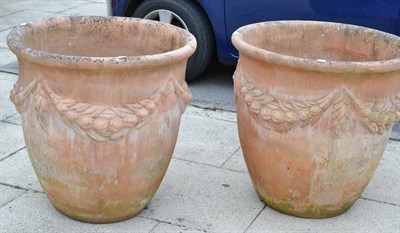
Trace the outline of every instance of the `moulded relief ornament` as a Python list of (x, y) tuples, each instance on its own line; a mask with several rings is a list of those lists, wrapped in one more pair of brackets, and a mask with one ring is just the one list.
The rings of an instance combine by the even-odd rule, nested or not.
[(288, 132), (296, 126), (305, 127), (313, 124), (320, 120), (323, 114), (329, 109), (331, 110), (331, 126), (336, 135), (340, 135), (348, 118), (351, 111), (355, 112), (357, 116), (361, 118), (362, 125), (372, 134), (382, 134), (393, 126), (395, 122), (400, 120), (400, 92), (390, 100), (368, 101), (364, 101), (349, 90), (345, 88), (335, 89), (327, 95), (313, 100), (295, 100), (278, 97), (260, 90), (253, 83), (249, 82), (245, 75), (240, 70), (235, 72), (234, 76), (235, 80), (235, 92), (236, 98), (243, 98), (246, 105), (253, 118), (265, 128), (281, 132)]
[[(165, 85), (161, 87), (151, 96), (134, 103), (128, 103), (121, 107), (113, 107), (98, 105), (93, 105), (72, 99), (62, 97), (58, 95), (41, 80), (35, 78), (28, 84), (24, 87), (18, 82), (14, 85), (14, 89), (11, 92), (10, 98), (15, 105), (18, 112), (21, 113), (26, 110), (28, 104), (33, 103), (39, 122), (43, 121), (43, 115), (52, 104), (64, 121), (82, 136), (87, 136), (97, 141), (116, 140), (124, 136), (133, 128), (140, 128), (145, 124), (147, 119), (153, 115), (157, 110), (159, 102), (170, 95), (176, 96), (181, 113), (184, 111), (187, 104), (190, 103), (192, 97), (189, 91), (186, 83), (181, 84), (174, 79), (169, 80)], [(30, 101), (32, 96), (33, 102)]]

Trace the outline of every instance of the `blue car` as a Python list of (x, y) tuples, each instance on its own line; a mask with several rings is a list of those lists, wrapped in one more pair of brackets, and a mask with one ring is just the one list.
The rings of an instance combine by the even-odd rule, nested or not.
[(238, 52), (231, 43), (231, 36), (234, 31), (241, 26), (262, 21), (281, 20), (311, 20), (335, 22), (353, 24), (373, 28), (400, 36), (400, 0), (108, 0), (109, 15), (144, 18), (169, 23), (190, 31), (196, 38), (198, 42), (198, 47), (194, 55), (189, 59), (187, 69), (187, 80), (193, 79), (204, 71), (213, 56), (217, 56), (219, 62), (226, 64), (234, 64), (238, 57)]

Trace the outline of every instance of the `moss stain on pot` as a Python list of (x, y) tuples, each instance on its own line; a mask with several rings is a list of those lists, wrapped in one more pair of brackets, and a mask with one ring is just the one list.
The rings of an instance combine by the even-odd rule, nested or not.
[(332, 205), (314, 205), (299, 207), (293, 204), (289, 201), (281, 200), (277, 201), (273, 201), (266, 197), (259, 195), (262, 201), (272, 208), (280, 212), (291, 215), (300, 217), (311, 218), (309, 217), (316, 218), (324, 218), (333, 216), (341, 214), (345, 212), (353, 206), (357, 198), (353, 201), (343, 205), (343, 206), (339, 207)]

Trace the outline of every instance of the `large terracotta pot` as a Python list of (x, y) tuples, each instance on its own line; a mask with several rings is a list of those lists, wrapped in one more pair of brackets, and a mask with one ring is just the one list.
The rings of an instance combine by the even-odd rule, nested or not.
[(323, 218), (337, 215), (344, 212), (351, 207), (360, 196), (371, 178), (385, 149), (392, 126), (400, 119), (400, 38), (378, 31), (360, 27), (332, 23), (297, 21), (276, 21), (245, 26), (237, 30), (232, 37), (233, 43), (239, 51), (239, 62), (234, 76), (235, 94), (240, 142), (247, 166), (255, 188), (262, 200), (271, 207), (285, 213), (302, 217)]
[(21, 116), (25, 140), (30, 159), (38, 178), (50, 201), (58, 210), (74, 219), (90, 222), (103, 223), (124, 220), (136, 214), (147, 205), (155, 193), (166, 171), (175, 147), (181, 116), (186, 106), (191, 100), (191, 95), (185, 82), (185, 71), (187, 59), (195, 50), (196, 42), (193, 36), (184, 30), (158, 22), (128, 18), (84, 17), (61, 17), (31, 23), (17, 27), (8, 36), (8, 46), (17, 55), (19, 63), (19, 78), (11, 93), (11, 98)]

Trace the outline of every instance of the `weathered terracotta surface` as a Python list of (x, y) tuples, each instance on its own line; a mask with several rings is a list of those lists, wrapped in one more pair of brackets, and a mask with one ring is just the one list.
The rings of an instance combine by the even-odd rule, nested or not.
[(325, 23), (298, 21), (282, 21), (250, 25), (237, 30), (231, 39), (241, 55), (234, 77), (235, 95), (238, 111), (238, 124), (240, 140), (246, 163), (255, 188), (262, 199), (271, 207), (285, 213), (302, 217), (323, 218), (337, 215), (344, 212), (354, 204), (366, 187), (374, 172), (385, 149), (390, 131), (394, 123), (400, 119), (400, 38), (376, 31), (354, 26)]
[(135, 215), (147, 205), (155, 193), (166, 171), (174, 149), (179, 127), (181, 115), (191, 100), (191, 95), (185, 82), (185, 70), (187, 59), (195, 50), (196, 42), (193, 36), (181, 29), (157, 22), (125, 18), (85, 17), (66, 17), (44, 20), (17, 27), (8, 36), (9, 47), (17, 55), (19, 63), (19, 78), (11, 94), (11, 99), (20, 113), (28, 152), (35, 171), (51, 203), (59, 210), (72, 218), (83, 221), (101, 223), (123, 220)]

